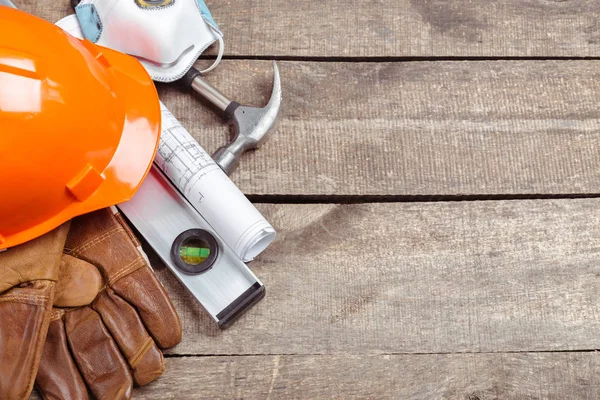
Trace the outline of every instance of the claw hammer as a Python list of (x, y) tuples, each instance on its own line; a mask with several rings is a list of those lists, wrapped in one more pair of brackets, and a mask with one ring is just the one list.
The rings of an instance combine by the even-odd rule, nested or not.
[(200, 71), (193, 67), (188, 72), (181, 80), (183, 88), (191, 88), (220, 110), (233, 126), (233, 130), (230, 143), (218, 149), (212, 156), (221, 169), (229, 175), (238, 167), (242, 153), (249, 150), (258, 148), (267, 141), (275, 129), (279, 115), (282, 101), (282, 92), (279, 71), (277, 63), (273, 61), (274, 75), (274, 82), (271, 97), (267, 105), (262, 108), (243, 105), (229, 99), (217, 89), (204, 79)]

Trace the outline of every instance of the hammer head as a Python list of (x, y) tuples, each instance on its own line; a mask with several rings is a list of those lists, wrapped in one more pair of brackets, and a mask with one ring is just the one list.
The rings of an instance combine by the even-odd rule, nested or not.
[(274, 61), (274, 80), (272, 94), (268, 103), (264, 108), (259, 108), (236, 104), (228, 112), (234, 128), (232, 141), (227, 145), (217, 150), (213, 155), (213, 157), (219, 166), (229, 175), (238, 166), (241, 155), (245, 151), (258, 148), (267, 141), (275, 129), (280, 111), (282, 100), (282, 92), (278, 67)]

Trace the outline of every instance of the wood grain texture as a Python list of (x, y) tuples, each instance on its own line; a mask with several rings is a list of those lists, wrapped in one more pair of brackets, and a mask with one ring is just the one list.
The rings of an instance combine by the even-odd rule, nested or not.
[[(564, 400), (596, 399), (600, 397), (600, 355), (596, 353), (526, 353), (520, 354), (393, 355), (369, 356), (340, 355), (336, 356), (284, 356), (276, 355), (231, 357), (227, 356), (170, 358), (166, 360), (166, 371), (159, 379), (147, 386), (134, 389), (134, 399), (364, 399), (389, 399), (500, 400), (521, 400), (525, 399)], [(31, 399), (40, 399), (35, 392)]]
[[(226, 37), (226, 55), (246, 56), (341, 57), (520, 57), (574, 56), (579, 57), (600, 56), (600, 3), (588, 0), (559, 1), (555, 0), (453, 1), (425, 0), (379, 0), (375, 1), (339, 0), (292, 2), (285, 0), (262, 0), (228, 1), (207, 0), (207, 4)], [(19, 7), (54, 22), (70, 12), (67, 1), (35, 0), (14, 0)]]
[[(401, 196), (424, 195), (454, 195), (575, 194), (600, 193), (600, 110), (600, 70), (596, 61), (499, 61), (489, 62), (339, 63), (281, 62), (284, 102), (279, 129), (260, 151), (245, 155), (233, 179), (245, 193), (259, 195), (382, 195)], [(208, 79), (243, 103), (265, 105), (270, 93), (272, 68), (268, 61), (225, 61)], [(213, 151), (225, 141), (228, 130), (218, 116), (193, 96), (186, 96), (172, 86), (160, 85), (161, 98), (206, 149)]]
[(157, 273), (169, 292), (183, 321), (183, 342), (169, 353), (186, 355), (277, 354), (376, 354), (583, 350), (600, 348), (600, 305), (598, 298), (600, 281), (600, 199), (558, 200), (342, 205), (260, 205), (260, 209), (279, 232), (278, 240), (250, 266), (267, 287), (267, 297), (227, 331), (220, 331), (168, 271), (155, 262)]
[(160, 379), (147, 387), (134, 390), (135, 398), (144, 399), (404, 399), (437, 399), (454, 400), (595, 399), (600, 397), (600, 357), (597, 353), (543, 354), (472, 354), (456, 355), (316, 356), (213, 357), (209, 358), (192, 357), (168, 359), (166, 372)]

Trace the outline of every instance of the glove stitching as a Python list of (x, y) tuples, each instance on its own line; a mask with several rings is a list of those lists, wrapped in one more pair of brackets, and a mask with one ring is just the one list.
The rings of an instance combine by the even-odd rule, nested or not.
[(92, 247), (106, 239), (109, 238), (116, 233), (123, 230), (123, 228), (119, 226), (120, 227), (115, 227), (107, 231), (101, 235), (93, 239), (71, 249), (69, 254), (76, 257), (81, 256), (84, 251)]
[(122, 229), (122, 227), (114, 227), (100, 235), (90, 240), (83, 243), (79, 246), (74, 247), (71, 251), (71, 255), (76, 257), (81, 256), (83, 252), (96, 245), (108, 238), (109, 238)]
[(60, 309), (53, 309), (50, 319), (52, 321), (56, 321), (62, 319), (62, 318), (65, 313), (65, 311)]
[(131, 274), (136, 271), (146, 266), (145, 262), (140, 256), (132, 262), (121, 269), (111, 276), (108, 282), (108, 286), (111, 286), (118, 281), (124, 277)]
[(152, 344), (154, 343), (153, 339), (149, 336), (148, 337), (144, 343), (142, 344), (138, 350), (128, 361), (129, 364), (132, 369), (135, 369), (136, 367), (148, 351), (152, 348)]
[[(35, 367), (30, 369), (28, 378), (28, 382), (32, 382), (29, 386), (28, 392), (30, 393), (33, 385), (35, 385), (35, 377), (37, 374), (39, 368)], [(41, 330), (43, 333), (44, 329), (47, 334), (50, 322), (50, 313), (48, 312), (43, 315), (42, 328)], [(37, 343), (35, 343), (35, 348), (42, 351), (45, 343), (46, 337), (45, 335), (37, 335)], [(52, 304), (44, 304), (44, 306), (50, 309), (46, 311), (51, 311)], [(52, 288), (52, 292), (51, 296), (54, 297), (54, 288)], [(41, 355), (40, 355), (37, 360), (39, 366)]]
[(130, 239), (135, 246), (136, 247), (141, 246), (141, 244), (131, 229), (127, 224), (124, 218), (120, 212), (116, 212), (118, 213), (113, 214), (114, 219), (118, 220), (117, 221), (123, 228), (128, 235)]
[(10, 294), (6, 294), (1, 298), (7, 298), (12, 297), (16, 298), (17, 297), (26, 297), (44, 299), (48, 299), (49, 297), (48, 295), (44, 294), (23, 293), (22, 293), (14, 293)]
[(49, 302), (49, 296), (21, 295), (7, 295), (0, 298), (0, 303), (5, 302), (16, 302), (25, 304), (44, 306)]

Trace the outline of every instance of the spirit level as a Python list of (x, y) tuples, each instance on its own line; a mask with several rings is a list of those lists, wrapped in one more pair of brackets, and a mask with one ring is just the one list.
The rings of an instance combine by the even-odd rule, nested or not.
[(121, 211), (140, 233), (180, 281), (200, 303), (221, 328), (226, 328), (250, 307), (264, 297), (265, 289), (263, 285), (247, 266), (221, 238), (218, 234), (167, 179), (157, 167), (153, 166), (147, 177), (133, 198), (129, 201), (118, 206)]

